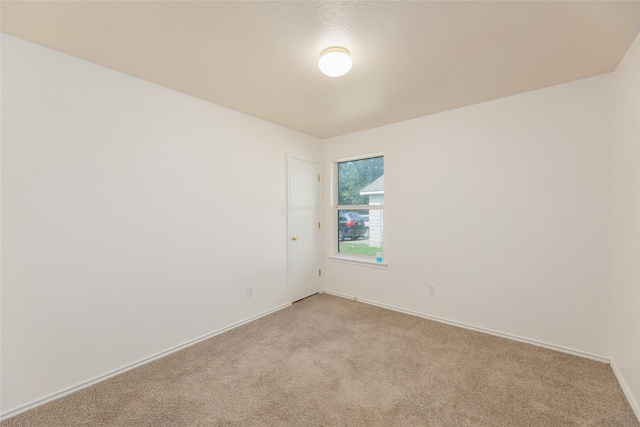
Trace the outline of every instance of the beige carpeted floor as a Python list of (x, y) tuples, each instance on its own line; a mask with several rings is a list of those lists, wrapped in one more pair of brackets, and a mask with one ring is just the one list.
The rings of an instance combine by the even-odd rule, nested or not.
[(3, 426), (379, 426), (639, 426), (609, 365), (419, 318), (328, 295), (321, 294), (296, 303), (291, 307), (5, 421)]

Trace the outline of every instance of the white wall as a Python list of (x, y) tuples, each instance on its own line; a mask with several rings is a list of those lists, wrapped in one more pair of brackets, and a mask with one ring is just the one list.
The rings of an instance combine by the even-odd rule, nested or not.
[[(286, 152), (319, 157), (319, 140), (8, 36), (2, 36), (2, 390), (2, 413), (6, 415), (23, 406), (243, 320), (289, 303), (286, 285), (286, 219), (279, 211), (286, 203)], [(246, 285), (254, 286), (254, 297), (246, 298)]]
[[(326, 140), (322, 143), (325, 174), (330, 173), (330, 161), (374, 153), (385, 154), (385, 258), (389, 265), (383, 270), (326, 260), (323, 273), (326, 290), (410, 311), (521, 338), (606, 360), (610, 354), (612, 235), (612, 202), (613, 76), (609, 74)], [(332, 218), (330, 187), (325, 190), (325, 222)], [(428, 285), (436, 285), (436, 296), (428, 296)], [(331, 241), (331, 230), (325, 229), (325, 240)], [(336, 245), (325, 244), (328, 252)]]
[(640, 419), (640, 37), (638, 37), (615, 72), (615, 154), (614, 158), (615, 172), (614, 184), (613, 295), (613, 326), (611, 358), (613, 367), (635, 410), (636, 414)]

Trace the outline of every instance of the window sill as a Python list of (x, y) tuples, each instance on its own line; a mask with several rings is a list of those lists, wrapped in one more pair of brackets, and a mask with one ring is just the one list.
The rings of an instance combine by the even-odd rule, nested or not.
[(385, 269), (389, 265), (385, 262), (380, 263), (375, 261), (374, 259), (369, 259), (360, 257), (356, 257), (340, 255), (333, 255), (328, 257), (330, 261), (358, 265), (372, 268)]

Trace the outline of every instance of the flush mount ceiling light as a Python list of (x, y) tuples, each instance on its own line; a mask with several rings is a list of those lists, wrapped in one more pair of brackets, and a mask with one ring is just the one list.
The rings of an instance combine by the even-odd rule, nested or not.
[(327, 48), (322, 51), (318, 65), (321, 71), (326, 75), (332, 77), (338, 77), (347, 73), (352, 68), (352, 61), (349, 50), (343, 47), (334, 46)]

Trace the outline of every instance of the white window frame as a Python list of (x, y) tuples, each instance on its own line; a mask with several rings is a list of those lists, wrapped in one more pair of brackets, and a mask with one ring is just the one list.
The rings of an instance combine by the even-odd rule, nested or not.
[(332, 217), (331, 226), (332, 235), (331, 244), (332, 248), (330, 260), (337, 262), (360, 265), (376, 268), (387, 268), (387, 264), (384, 250), (384, 219), (382, 222), (382, 246), (383, 258), (382, 262), (377, 262), (375, 257), (340, 253), (339, 251), (338, 230), (338, 225), (339, 211), (346, 210), (379, 210), (383, 212), (382, 218), (384, 215), (384, 203), (380, 205), (338, 205), (339, 196), (338, 191), (338, 164), (353, 161), (364, 160), (379, 157), (385, 157), (383, 153), (375, 153), (361, 156), (337, 160), (332, 162)]

